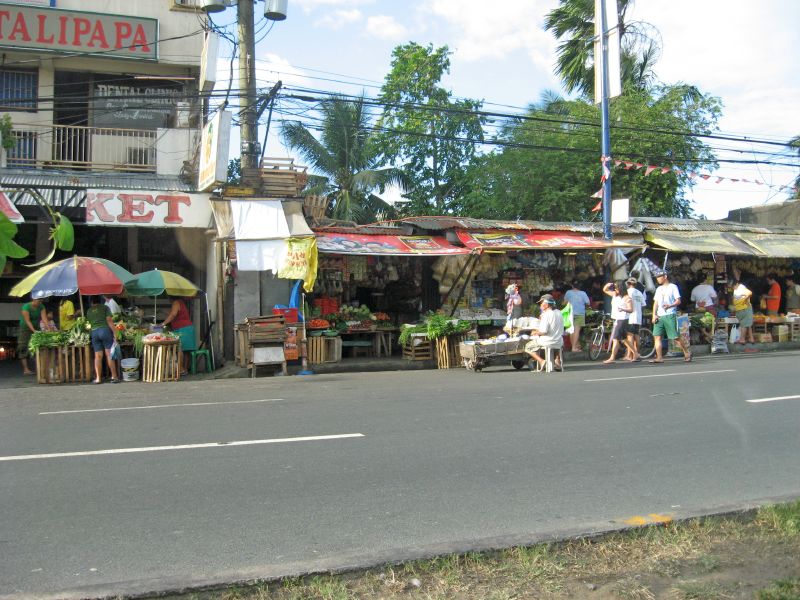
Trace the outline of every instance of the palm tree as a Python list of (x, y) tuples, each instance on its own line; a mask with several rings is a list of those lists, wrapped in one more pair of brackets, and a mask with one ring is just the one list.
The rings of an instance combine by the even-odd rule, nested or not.
[[(800, 156), (800, 134), (789, 141), (788, 145), (797, 151), (798, 156)], [(799, 174), (795, 181), (793, 195), (794, 198), (800, 199), (800, 176)]]
[[(545, 29), (552, 32), (559, 42), (557, 53), (556, 72), (562, 79), (567, 90), (591, 97), (593, 93), (594, 83), (594, 0), (560, 0), (560, 6), (552, 10), (545, 19)], [(638, 89), (647, 89), (654, 81), (653, 66), (660, 53), (660, 36), (655, 28), (645, 22), (626, 22), (625, 15), (635, 0), (617, 0), (617, 7), (621, 48), (621, 74), (623, 86), (633, 86)]]
[(398, 168), (380, 168), (379, 158), (380, 154), (375, 141), (370, 116), (366, 108), (363, 96), (354, 101), (338, 95), (322, 103), (322, 121), (318, 140), (307, 127), (298, 121), (286, 123), (282, 129), (283, 139), (289, 147), (299, 152), (317, 174), (310, 177), (304, 193), (326, 195), (330, 198), (329, 213), (333, 218), (364, 223), (392, 216), (395, 210), (374, 192), (383, 192), (390, 184), (405, 189), (405, 177)]

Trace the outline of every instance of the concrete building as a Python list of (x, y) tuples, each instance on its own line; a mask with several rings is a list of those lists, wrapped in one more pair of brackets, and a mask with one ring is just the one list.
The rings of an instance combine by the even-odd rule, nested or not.
[[(14, 336), (21, 301), (7, 294), (16, 281), (31, 271), (19, 263), (32, 263), (46, 256), (50, 249), (49, 230), (52, 220), (42, 201), (74, 222), (76, 234), (75, 254), (109, 258), (135, 273), (158, 267), (180, 273), (208, 292), (210, 316), (203, 301), (192, 303), (199, 337), (204, 335), (208, 322), (216, 319), (218, 276), (209, 194), (196, 191), (200, 137), (207, 105), (201, 92), (201, 59), (205, 38), (203, 14), (187, 0), (29, 0), (0, 3), (0, 113), (11, 117), (16, 145), (4, 156), (0, 177), (0, 209), (21, 227), (16, 240), (32, 253), (30, 258), (10, 263), (0, 278), (0, 339)], [(169, 301), (159, 301), (162, 312)]]

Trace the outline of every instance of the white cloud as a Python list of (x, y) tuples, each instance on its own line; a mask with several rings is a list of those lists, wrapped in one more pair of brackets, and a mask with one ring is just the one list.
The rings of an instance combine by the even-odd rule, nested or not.
[(544, 16), (557, 4), (556, 0), (505, 0), (494, 5), (483, 0), (423, 0), (422, 11), (444, 20), (455, 30), (456, 37), (449, 43), (457, 58), (467, 61), (475, 61), (486, 58), (503, 58), (515, 51), (523, 50), (537, 66), (552, 72), (555, 43), (553, 36), (543, 30)]
[(259, 87), (264, 87), (271, 84), (277, 80), (281, 80), (284, 86), (303, 87), (312, 87), (312, 80), (305, 75), (303, 71), (293, 66), (290, 61), (276, 54), (270, 53), (265, 53), (261, 55), (257, 52), (256, 76)]
[(372, 4), (375, 0), (293, 0), (293, 4), (298, 5), (307, 14), (320, 8), (325, 9), (338, 6), (350, 8), (357, 6)]
[(321, 18), (314, 22), (314, 26), (319, 27), (326, 27), (330, 29), (337, 30), (346, 25), (352, 24), (361, 20), (363, 16), (360, 10), (356, 9), (350, 10), (338, 10), (332, 11), (325, 15)]
[(406, 39), (409, 35), (409, 30), (404, 26), (396, 21), (394, 17), (385, 15), (368, 16), (366, 27), (366, 31), (371, 36), (386, 40), (399, 40)]

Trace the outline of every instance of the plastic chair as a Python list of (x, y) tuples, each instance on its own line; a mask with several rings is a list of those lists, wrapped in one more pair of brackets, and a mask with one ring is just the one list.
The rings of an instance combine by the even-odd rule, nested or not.
[(537, 371), (542, 371), (549, 373), (556, 369), (554, 361), (557, 353), (560, 364), (560, 369), (563, 373), (564, 367), (563, 347), (551, 347), (547, 346), (542, 348), (545, 352), (545, 363), (543, 367), (537, 369)]
[(210, 350), (206, 348), (195, 350), (190, 352), (190, 363), (191, 361), (190, 370), (191, 374), (196, 374), (197, 358), (201, 357), (205, 359), (206, 372), (211, 373), (213, 370), (213, 366), (211, 362), (211, 357)]

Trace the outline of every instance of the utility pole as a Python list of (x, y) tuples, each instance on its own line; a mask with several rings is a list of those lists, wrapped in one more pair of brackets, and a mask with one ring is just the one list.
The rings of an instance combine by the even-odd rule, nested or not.
[(259, 183), (258, 161), (260, 154), (258, 129), (257, 100), (257, 93), (255, 71), (254, 7), (254, 0), (238, 0), (237, 11), (239, 43), (239, 79), (240, 101), (241, 171), (243, 186), (253, 186)]

